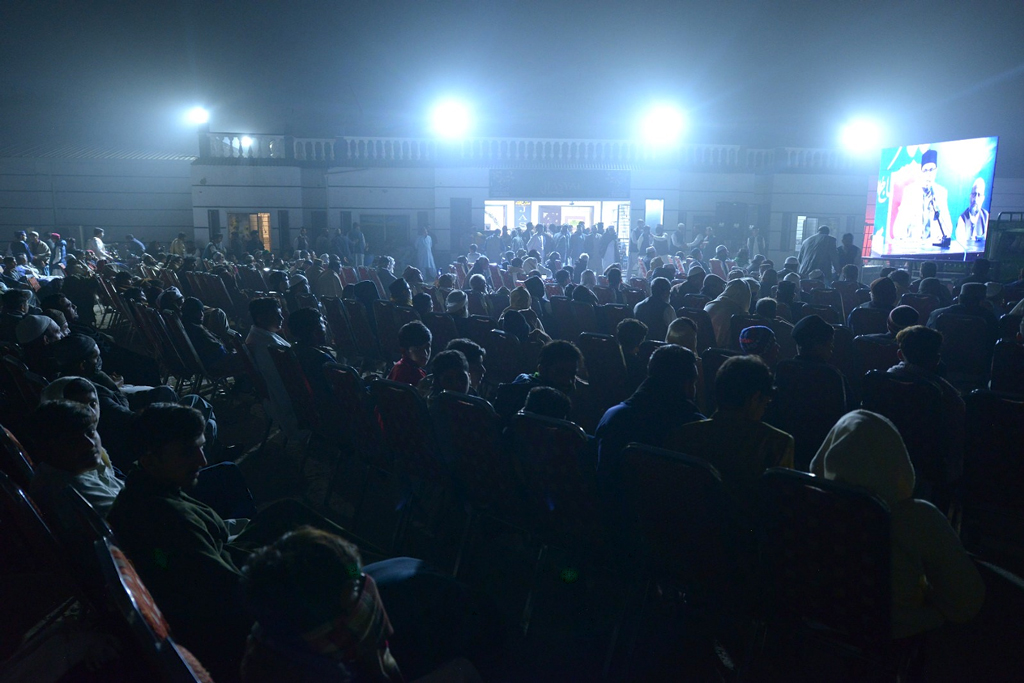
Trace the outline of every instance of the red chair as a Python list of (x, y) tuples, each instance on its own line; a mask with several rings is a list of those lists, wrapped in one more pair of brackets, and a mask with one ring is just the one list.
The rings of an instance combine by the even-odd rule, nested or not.
[(494, 319), (483, 316), (470, 316), (466, 321), (467, 335), (471, 340), (482, 346), (486, 343), (490, 331), (496, 328), (497, 323)]
[(555, 296), (550, 298), (551, 315), (549, 320), (545, 320), (545, 327), (548, 333), (552, 338), (573, 341), (577, 338), (581, 331), (573, 314), (570, 300), (563, 296)]
[(491, 280), (492, 287), (496, 290), (506, 285), (501, 271), (498, 265), (489, 263), (488, 270)]
[(607, 303), (596, 307), (595, 312), (599, 333), (614, 335), (616, 332), (618, 324), (624, 319), (632, 317), (632, 308), (622, 304), (617, 304)]
[(677, 317), (685, 317), (693, 320), (697, 327), (697, 347), (695, 350), (698, 355), (702, 355), (706, 349), (713, 347), (716, 343), (713, 325), (710, 318), (709, 314), (701, 308), (690, 308), (685, 306), (676, 310)]
[(644, 296), (645, 297), (649, 295), (649, 291), (650, 283), (643, 277), (631, 277), (628, 284), (632, 288), (643, 292)]
[(816, 288), (811, 290), (810, 295), (810, 303), (819, 306), (828, 306), (835, 310), (839, 317), (840, 322), (845, 322), (846, 318), (844, 302), (841, 294), (837, 289)]
[(570, 301), (570, 307), (572, 311), (573, 318), (580, 333), (599, 333), (595, 308), (593, 304), (580, 301)]
[(839, 292), (842, 300), (845, 316), (849, 316), (849, 314), (854, 308), (862, 303), (858, 294), (859, 291), (867, 291), (859, 282), (847, 281), (834, 281), (832, 287)]
[(341, 300), (336, 297), (325, 297), (322, 302), (324, 313), (332, 338), (334, 347), (341, 358), (349, 359), (359, 356), (348, 318)]
[(367, 311), (363, 303), (353, 300), (343, 299), (342, 303), (350, 324), (357, 351), (357, 355), (367, 359), (376, 360), (382, 357), (379, 345), (371, 324)]
[(432, 334), (432, 353), (436, 354), (445, 349), (450, 341), (459, 337), (458, 331), (452, 316), (446, 313), (435, 313), (431, 312), (424, 315), (422, 320)]
[(599, 304), (605, 305), (614, 303), (614, 296), (609, 287), (600, 285), (591, 288), (598, 300)]
[(629, 288), (624, 288), (622, 291), (624, 302), (632, 311), (637, 304), (644, 300), (646, 297), (645, 291), (641, 289)]
[(490, 329), (487, 334), (483, 346), (486, 351), (485, 365), (487, 382), (494, 385), (512, 382), (520, 374), (534, 370), (524, 365), (520, 342), (515, 337), (497, 329)]
[(646, 368), (646, 366), (654, 352), (660, 347), (666, 345), (666, 342), (664, 342), (653, 340), (646, 340), (641, 343), (639, 349), (638, 356)]
[(342, 266), (340, 274), (343, 285), (353, 285), (360, 281), (357, 271), (354, 267), (346, 266)]
[(28, 489), (35, 472), (34, 464), (31, 458), (14, 435), (5, 427), (0, 426), (0, 471), (9, 476), (16, 484), (24, 489)]
[(545, 291), (548, 298), (557, 297), (564, 297), (564, 291), (562, 286), (554, 283), (545, 283)]

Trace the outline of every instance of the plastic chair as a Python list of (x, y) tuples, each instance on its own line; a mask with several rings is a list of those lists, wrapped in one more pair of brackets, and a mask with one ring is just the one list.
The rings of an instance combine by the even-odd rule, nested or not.
[(515, 337), (497, 329), (493, 329), (488, 332), (483, 346), (486, 351), (485, 363), (487, 380), (492, 384), (500, 384), (512, 382), (520, 373), (532, 370), (524, 365), (520, 341)]
[(550, 297), (551, 316), (549, 321), (545, 321), (545, 326), (549, 335), (553, 338), (573, 341), (579, 336), (580, 332), (568, 298), (559, 295)]
[(705, 295), (689, 293), (683, 296), (682, 303), (682, 308), (693, 309), (698, 309), (703, 310), (706, 305), (711, 302), (711, 298)]
[[(1024, 462), (1021, 457), (1021, 445), (1024, 441), (1024, 399), (979, 389), (966, 396), (966, 442), (964, 466), (965, 520), (973, 512), (1011, 512), (1017, 521), (1012, 528), (1020, 530), (1019, 520), (1024, 514)], [(1005, 521), (996, 524), (1004, 525)]]
[(816, 315), (820, 317), (826, 322), (833, 325), (840, 325), (844, 322), (841, 316), (832, 306), (808, 304), (804, 304), (800, 310), (799, 317), (802, 318), (812, 315)]
[(888, 311), (872, 308), (864, 308), (856, 307), (850, 313), (848, 317), (848, 324), (854, 336), (859, 336), (869, 334), (883, 334), (887, 332)]
[(836, 312), (839, 317), (839, 322), (844, 322), (846, 317), (842, 295), (837, 289), (817, 288), (811, 290), (810, 295), (810, 303), (819, 306), (826, 306), (830, 307)]
[(793, 470), (771, 469), (762, 477), (761, 540), (761, 583), (769, 597), (765, 628), (784, 637), (803, 634), (840, 645), (845, 650), (881, 669), (905, 671), (910, 660), (905, 651), (891, 656), (891, 578), (889, 509), (885, 503), (868, 492)]
[(348, 318), (357, 351), (357, 356), (374, 360), (381, 358), (380, 348), (364, 304), (358, 301), (343, 299), (342, 303)]
[(348, 359), (358, 357), (358, 352), (350, 323), (341, 300), (337, 297), (325, 297), (322, 303), (325, 317), (331, 333), (334, 347), (340, 357)]
[(829, 365), (797, 360), (780, 361), (776, 369), (776, 395), (765, 416), (764, 421), (792, 435), (795, 442), (795, 468), (805, 471), (831, 428), (846, 411), (847, 399), (842, 375), (834, 368)]
[(628, 397), (626, 365), (616, 338), (610, 335), (583, 333), (578, 336), (578, 347), (583, 355), (593, 396), (601, 412), (615, 405)]
[(842, 300), (845, 316), (849, 316), (853, 309), (861, 303), (860, 297), (858, 291), (868, 291), (859, 282), (843, 281), (836, 281), (832, 283), (832, 287), (839, 292)]
[(452, 316), (446, 313), (436, 313), (433, 312), (424, 314), (422, 321), (430, 331), (432, 336), (432, 353), (436, 354), (446, 348), (448, 343), (454, 339), (459, 337), (458, 331)]
[(615, 335), (618, 323), (627, 318), (632, 317), (632, 309), (625, 305), (619, 304), (606, 303), (596, 307), (595, 314), (598, 325), (598, 331), (602, 333)]
[(496, 320), (483, 316), (470, 316), (466, 321), (466, 330), (468, 338), (482, 346), (486, 343), (490, 331), (496, 328)]
[(677, 317), (685, 317), (693, 320), (697, 327), (697, 334), (696, 351), (698, 355), (702, 355), (707, 349), (715, 346), (715, 338), (714, 329), (709, 314), (701, 308), (691, 308), (685, 306), (676, 310)]
[(27, 490), (35, 473), (35, 467), (31, 458), (14, 435), (5, 427), (0, 426), (0, 471), (9, 476), (19, 486)]
[(999, 318), (1000, 330), (1000, 338), (1004, 340), (1015, 341), (1019, 333), (1022, 317), (1019, 313), (1015, 315), (1005, 314)]
[(577, 301), (571, 301), (570, 305), (577, 328), (580, 332), (595, 333), (599, 332), (595, 308), (593, 304)]
[(714, 391), (715, 378), (720, 367), (728, 358), (742, 354), (738, 351), (716, 348), (707, 348), (700, 354), (704, 380), (705, 407), (709, 415), (713, 413), (717, 406)]
[(906, 293), (901, 296), (900, 305), (909, 305), (919, 313), (918, 324), (925, 324), (934, 310), (940, 307), (940, 303), (937, 297), (928, 294)]

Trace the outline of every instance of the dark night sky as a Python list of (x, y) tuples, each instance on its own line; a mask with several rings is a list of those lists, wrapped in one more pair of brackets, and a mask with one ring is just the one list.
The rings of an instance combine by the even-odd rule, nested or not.
[(426, 134), (426, 110), (439, 95), (458, 95), (474, 103), (479, 134), (628, 138), (642, 109), (656, 99), (677, 102), (691, 113), (690, 141), (776, 146), (832, 146), (841, 123), (854, 114), (869, 114), (886, 123), (888, 144), (914, 143), (1000, 134), (1000, 174), (1024, 172), (1024, 137), (1019, 120), (1024, 98), (1024, 4), (1019, 0), (843, 2), (706, 2), (638, 0), (623, 3), (537, 0), (485, 2), (371, 0), (366, 2), (144, 0), (135, 2), (25, 0), (5, 3), (0, 11), (0, 141), (69, 141), (192, 152), (196, 141), (179, 121), (183, 109), (204, 102), (213, 111), (211, 129), (304, 134)]

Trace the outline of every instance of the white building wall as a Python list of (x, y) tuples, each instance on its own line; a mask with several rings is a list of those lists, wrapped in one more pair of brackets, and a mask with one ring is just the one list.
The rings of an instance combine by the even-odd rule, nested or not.
[(288, 210), (290, 226), (297, 229), (303, 225), (303, 169), (295, 166), (265, 166), (197, 165), (192, 167), (192, 193), (193, 215), (197, 245), (205, 245), (209, 239), (209, 210), (219, 210), (221, 230), (227, 230), (227, 213), (254, 213), (267, 212), (271, 214), (272, 245), (276, 248), (280, 242), (278, 211)]
[(74, 238), (83, 245), (83, 237), (91, 236), (91, 227), (104, 227), (107, 242), (115, 244), (131, 233), (146, 242), (152, 241), (169, 242), (179, 231), (192, 229), (189, 161), (143, 160), (91, 160), (7, 158), (0, 160), (0, 243), (8, 242), (16, 230), (55, 231)]

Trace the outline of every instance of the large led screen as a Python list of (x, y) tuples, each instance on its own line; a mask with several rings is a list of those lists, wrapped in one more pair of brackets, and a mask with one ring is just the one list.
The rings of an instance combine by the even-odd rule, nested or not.
[(989, 137), (891, 148), (882, 151), (878, 182), (873, 236), (871, 242), (871, 256), (875, 258), (961, 256), (966, 260), (985, 252), (998, 138)]

